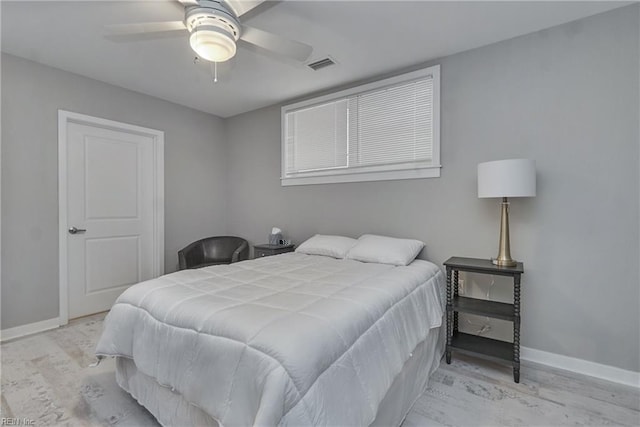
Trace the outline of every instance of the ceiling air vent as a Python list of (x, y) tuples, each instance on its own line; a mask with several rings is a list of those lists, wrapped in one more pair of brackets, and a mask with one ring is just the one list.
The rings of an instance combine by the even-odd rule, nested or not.
[(315, 71), (330, 66), (335, 65), (335, 61), (329, 57), (325, 57), (327, 58), (324, 58), (308, 64), (309, 67)]

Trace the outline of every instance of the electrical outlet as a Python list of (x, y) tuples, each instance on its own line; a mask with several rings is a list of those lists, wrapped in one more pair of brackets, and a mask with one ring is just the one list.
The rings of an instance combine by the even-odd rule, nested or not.
[(464, 295), (466, 290), (465, 287), (465, 283), (464, 279), (459, 279), (458, 282), (458, 287), (459, 295)]

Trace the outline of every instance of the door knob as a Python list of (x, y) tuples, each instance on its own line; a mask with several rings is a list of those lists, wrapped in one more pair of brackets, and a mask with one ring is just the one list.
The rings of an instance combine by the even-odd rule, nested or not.
[(68, 232), (71, 234), (83, 233), (86, 232), (86, 229), (79, 229), (74, 226), (74, 227), (69, 228)]

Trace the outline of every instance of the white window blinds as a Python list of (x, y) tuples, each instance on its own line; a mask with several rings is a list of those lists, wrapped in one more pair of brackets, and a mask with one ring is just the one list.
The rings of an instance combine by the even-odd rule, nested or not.
[[(300, 183), (342, 182), (347, 181), (370, 180), (362, 174), (385, 172), (370, 179), (403, 179), (387, 172), (400, 170), (408, 178), (425, 177), (424, 174), (407, 174), (409, 170), (432, 168), (439, 168), (439, 143), (437, 136), (436, 116), (439, 111), (439, 98), (436, 94), (436, 89), (439, 84), (439, 68), (432, 67), (417, 73), (409, 73), (410, 78), (395, 78), (362, 87), (336, 94), (330, 99), (312, 100), (305, 103), (283, 108), (283, 185), (287, 179), (351, 175), (360, 174), (360, 178), (304, 180)], [(437, 175), (431, 174), (426, 176), (439, 176), (439, 169)]]
[(348, 103), (345, 99), (292, 112), (286, 115), (286, 145), (287, 173), (300, 173), (331, 169), (347, 166), (347, 150), (348, 136), (347, 129)]
[(429, 77), (420, 80), (383, 89), (352, 97), (349, 103), (350, 107), (349, 112), (356, 119), (351, 123), (350, 142), (352, 158), (351, 166), (360, 166), (404, 163), (431, 160), (433, 139), (432, 124), (432, 108), (433, 78)]

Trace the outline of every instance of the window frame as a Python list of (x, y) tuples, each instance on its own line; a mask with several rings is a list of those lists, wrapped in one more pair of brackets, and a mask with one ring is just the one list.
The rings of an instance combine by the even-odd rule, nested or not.
[[(281, 108), (281, 185), (286, 186), (354, 182), (432, 178), (440, 177), (440, 64), (369, 83), (295, 103), (286, 105)], [(420, 79), (431, 75), (433, 79), (433, 111), (432, 124), (433, 128), (432, 159), (429, 165), (409, 164), (394, 165), (390, 164), (375, 166), (331, 169), (314, 172), (304, 176), (286, 177), (286, 114), (293, 111), (324, 104), (351, 96), (365, 93), (381, 89), (385, 87)]]

